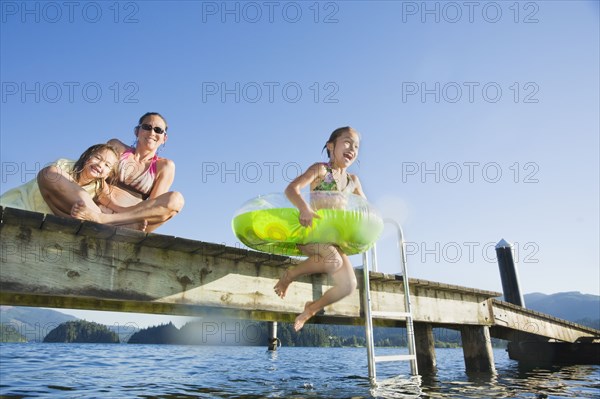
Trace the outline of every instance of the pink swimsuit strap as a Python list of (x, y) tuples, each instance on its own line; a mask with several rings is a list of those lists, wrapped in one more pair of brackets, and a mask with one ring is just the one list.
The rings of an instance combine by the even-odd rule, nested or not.
[(128, 160), (134, 152), (133, 149), (128, 149), (122, 153), (119, 163), (119, 186), (131, 192), (132, 191), (141, 194), (144, 199), (148, 197), (153, 187), (157, 172), (157, 165), (158, 155), (155, 154), (148, 169), (129, 182), (125, 184), (126, 177), (132, 173)]

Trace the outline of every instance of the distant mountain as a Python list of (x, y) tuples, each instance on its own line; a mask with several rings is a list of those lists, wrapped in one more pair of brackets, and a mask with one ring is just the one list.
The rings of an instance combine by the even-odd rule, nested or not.
[(592, 320), (600, 320), (600, 296), (587, 294), (583, 294), (579, 292), (564, 292), (552, 294), (534, 293), (524, 295), (525, 307), (529, 309), (549, 314), (556, 317), (574, 322), (578, 322), (585, 319)]
[[(0, 306), (0, 342), (42, 342), (47, 334), (52, 330), (65, 322), (78, 320), (78, 318), (54, 310), (30, 307)], [(119, 336), (120, 342), (127, 342), (129, 339), (139, 329), (129, 325), (111, 325), (106, 327), (115, 333)]]
[(2, 327), (0, 330), (0, 341), (7, 342), (16, 342), (13, 340), (6, 339), (9, 333), (13, 337), (22, 336), (27, 342), (42, 342), (45, 336), (53, 329), (57, 327), (62, 323), (69, 321), (78, 320), (73, 316), (64, 314), (53, 310), (29, 307), (0, 306), (0, 323)]
[(70, 321), (63, 323), (48, 333), (42, 342), (46, 343), (119, 343), (119, 338), (117, 334), (109, 330), (106, 326), (93, 322), (80, 320), (76, 321)]

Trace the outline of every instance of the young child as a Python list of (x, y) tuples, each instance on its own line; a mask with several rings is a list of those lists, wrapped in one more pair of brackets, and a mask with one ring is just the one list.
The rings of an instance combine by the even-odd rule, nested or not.
[[(112, 146), (105, 144), (98, 144), (90, 147), (75, 162), (65, 159), (59, 159), (49, 167), (57, 171), (61, 177), (73, 182), (82, 190), (86, 191), (92, 199), (96, 200), (105, 194), (108, 186), (106, 181), (110, 181), (116, 178), (116, 169), (118, 162), (118, 156), (116, 151)], [(0, 206), (9, 207), (50, 214), (54, 214), (45, 201), (41, 193), (36, 178), (18, 187), (12, 189), (0, 196)]]
[[(365, 197), (360, 184), (358, 177), (347, 172), (347, 168), (352, 166), (358, 155), (360, 137), (357, 131), (350, 127), (342, 127), (334, 130), (324, 147), (330, 159), (329, 163), (315, 163), (289, 184), (285, 191), (288, 198), (300, 211), (299, 220), (301, 225), (307, 227), (311, 226), (314, 218), (319, 218), (315, 208), (325, 208), (329, 205), (312, 201), (309, 205), (301, 195), (301, 190), (305, 187), (310, 185), (311, 192), (320, 191), (337, 191), (343, 193), (352, 193)], [(334, 303), (351, 294), (356, 288), (357, 283), (353, 267), (348, 257), (334, 244), (310, 243), (298, 247), (308, 258), (292, 269), (288, 269), (273, 288), (277, 295), (284, 299), (289, 285), (300, 276), (319, 273), (326, 273), (333, 279), (334, 285), (318, 300), (306, 303), (304, 311), (295, 318), (294, 329), (298, 332), (307, 321), (326, 306)]]

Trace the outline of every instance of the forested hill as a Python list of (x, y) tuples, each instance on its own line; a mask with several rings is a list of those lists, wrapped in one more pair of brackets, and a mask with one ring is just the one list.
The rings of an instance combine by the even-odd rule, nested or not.
[(77, 321), (70, 321), (62, 324), (48, 333), (42, 342), (49, 343), (120, 343), (119, 338), (117, 334), (109, 330), (106, 326), (93, 322), (79, 320)]

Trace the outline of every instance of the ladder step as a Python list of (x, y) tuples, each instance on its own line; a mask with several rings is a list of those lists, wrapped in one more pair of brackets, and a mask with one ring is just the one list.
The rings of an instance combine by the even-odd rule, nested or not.
[(411, 313), (407, 312), (403, 312), (383, 311), (372, 311), (370, 316), (377, 318), (396, 319), (398, 320), (407, 319), (412, 317)]
[(415, 360), (417, 356), (413, 355), (387, 355), (385, 356), (375, 356), (374, 359), (375, 362), (383, 362), (402, 361)]

